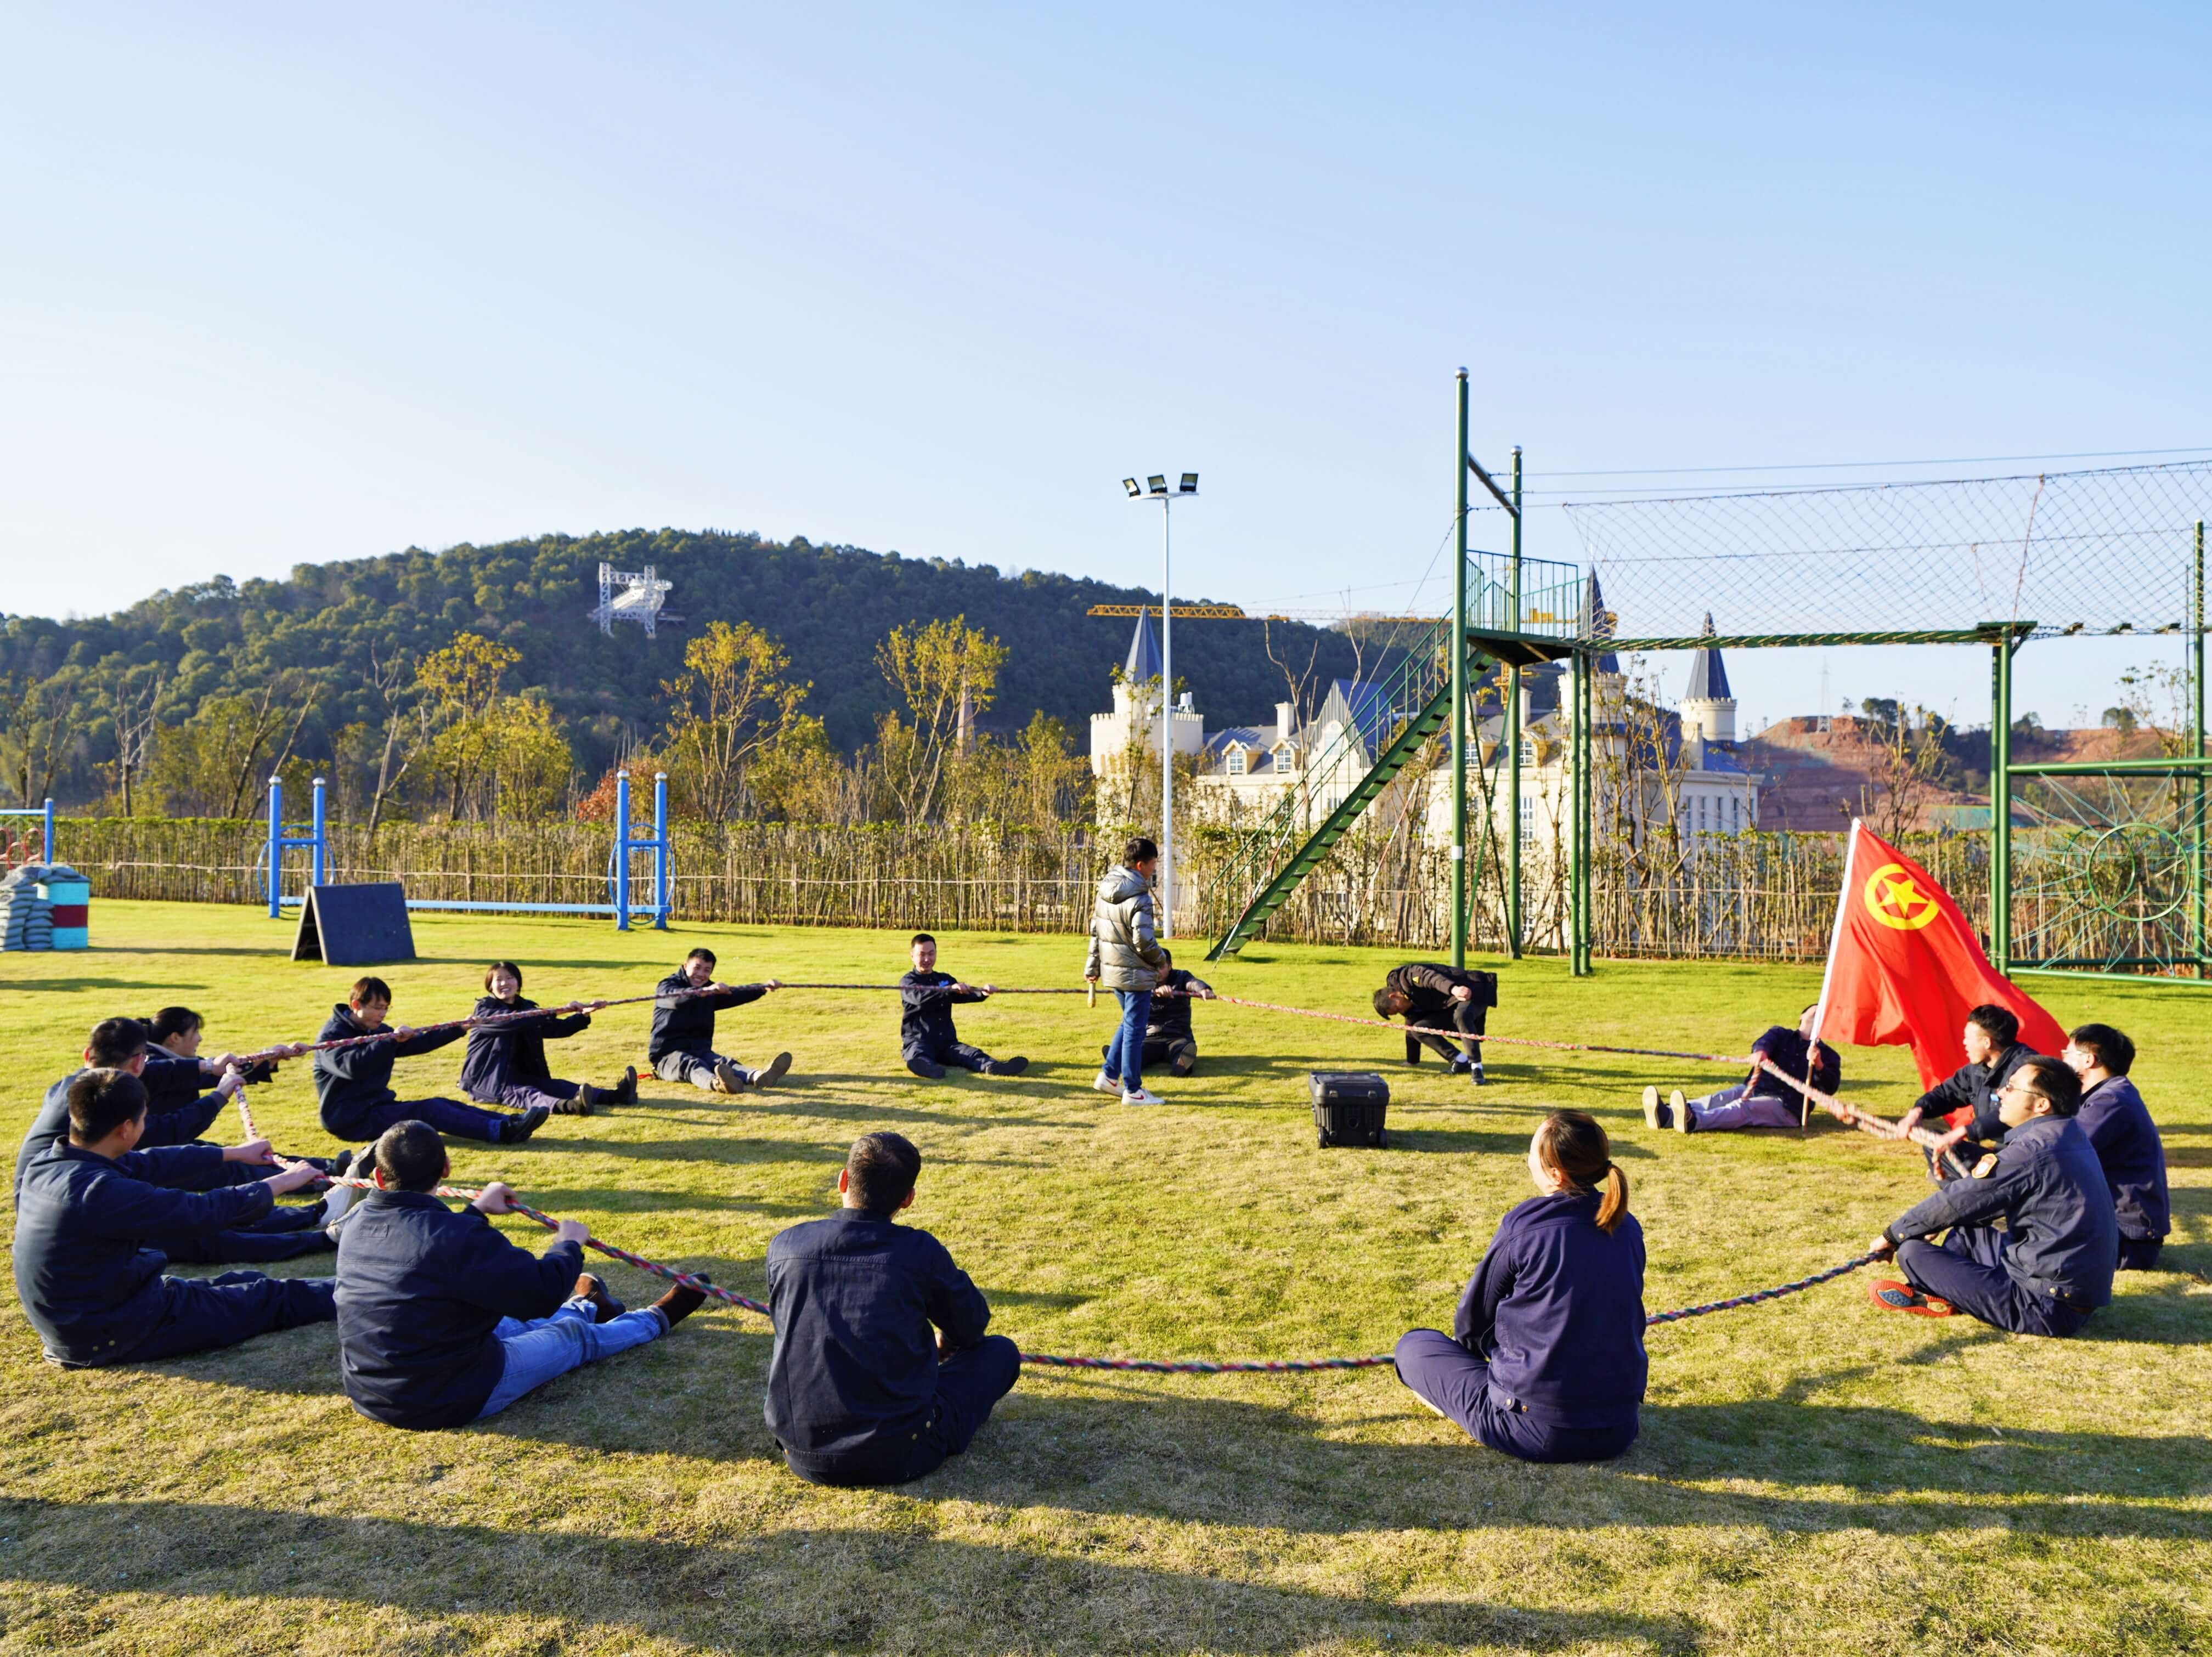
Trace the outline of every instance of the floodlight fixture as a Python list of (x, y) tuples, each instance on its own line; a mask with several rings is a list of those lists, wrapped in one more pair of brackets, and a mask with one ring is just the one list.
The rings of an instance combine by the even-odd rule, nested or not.
[(1125, 477), (1122, 481), (1127, 495), (1132, 498), (1141, 498), (1142, 491), (1135, 477)]
[(1165, 495), (1168, 492), (1166, 478), (1164, 475), (1150, 475), (1146, 481), (1149, 493), (1154, 496)]
[(1179, 493), (1185, 495), (1196, 495), (1198, 489), (1198, 475), (1194, 472), (1185, 472), (1181, 475)]

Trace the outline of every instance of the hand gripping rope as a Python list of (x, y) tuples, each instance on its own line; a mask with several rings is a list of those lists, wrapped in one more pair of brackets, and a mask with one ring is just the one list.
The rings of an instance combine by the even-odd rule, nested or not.
[[(1279, 1374), (1364, 1369), (1392, 1364), (1393, 1354), (1289, 1360), (1168, 1361), (1023, 1352), (1022, 1363), (1042, 1367), (1163, 1374)], [(1746, 1307), (1814, 1287), (1871, 1263), (1878, 1257), (1869, 1252), (1824, 1272), (1792, 1283), (1714, 1302), (1647, 1315), (1646, 1326)], [(769, 1308), (697, 1276), (660, 1264), (589, 1235), (584, 1246), (641, 1270), (701, 1292), (725, 1303), (766, 1316)], [(510, 1199), (512, 1210), (550, 1229), (560, 1223), (548, 1214)], [(431, 1193), (444, 1199), (472, 1200), (482, 1194), (479, 1190), (440, 1186)], [(378, 1189), (370, 1180), (343, 1176), (331, 1182), (362, 1189)]]

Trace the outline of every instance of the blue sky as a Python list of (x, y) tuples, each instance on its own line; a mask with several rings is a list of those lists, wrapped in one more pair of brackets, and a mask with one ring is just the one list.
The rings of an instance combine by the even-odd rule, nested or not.
[[(640, 525), (716, 526), (1146, 582), (1157, 580), (1156, 525), (1117, 487), (1128, 470), (1199, 469), (1205, 498), (1178, 517), (1178, 587), (1256, 606), (1402, 605), (1451, 525), (1452, 370), (1473, 371), (1476, 448), (1495, 462), (1522, 443), (1537, 496), (1529, 551), (1579, 556), (1556, 500), (1613, 483), (1547, 473), (2160, 450), (2210, 443), (2209, 15), (2187, 8), (18, 8), (0, 74), (0, 543), (9, 611), (100, 611), (160, 587), (419, 544)], [(1986, 713), (1980, 653), (1833, 652), (1826, 657), (1831, 697), (1904, 694), (1970, 720)], [(2054, 724), (2101, 706), (2120, 667), (2177, 652), (2149, 645), (2031, 647), (2022, 700)], [(1731, 665), (1748, 715), (1815, 711), (1820, 659), (1777, 652)]]

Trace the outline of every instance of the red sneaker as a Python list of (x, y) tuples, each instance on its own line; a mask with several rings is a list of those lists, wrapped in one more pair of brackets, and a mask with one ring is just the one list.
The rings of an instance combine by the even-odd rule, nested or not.
[(1879, 1307), (1922, 1316), (1943, 1317), (1952, 1315), (1953, 1308), (1948, 1302), (1930, 1296), (1903, 1282), (1885, 1279), (1874, 1282), (1870, 1286), (1870, 1299)]

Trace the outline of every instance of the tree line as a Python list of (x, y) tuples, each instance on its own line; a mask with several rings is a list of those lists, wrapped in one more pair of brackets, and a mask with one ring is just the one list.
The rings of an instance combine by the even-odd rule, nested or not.
[[(720, 531), (637, 531), (405, 552), (295, 568), (283, 582), (215, 578), (93, 618), (0, 617), (0, 780), (15, 801), (53, 797), (72, 810), (224, 816), (253, 813), (268, 775), (328, 774), (355, 820), (558, 812), (592, 796), (613, 765), (638, 757), (668, 769), (689, 810), (858, 821), (1007, 809), (1018, 798), (1064, 810), (1085, 718), (1106, 707), (1132, 623), (1085, 615), (1092, 604), (1141, 602), (1142, 588)], [(1215, 725), (1267, 722), (1283, 692), (1279, 658), (1291, 647), (1318, 678), (1357, 671), (1359, 646), (1331, 628), (1227, 622), (1176, 629), (1176, 676)], [(602, 560), (627, 570), (655, 565), (679, 618), (651, 640), (627, 625), (605, 636), (588, 620)], [(945, 682), (948, 664), (967, 670), (964, 725), (959, 685)]]

